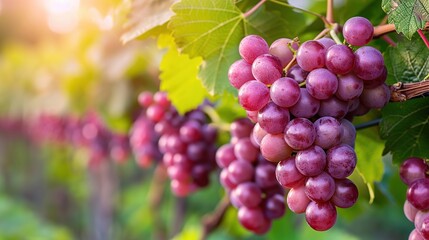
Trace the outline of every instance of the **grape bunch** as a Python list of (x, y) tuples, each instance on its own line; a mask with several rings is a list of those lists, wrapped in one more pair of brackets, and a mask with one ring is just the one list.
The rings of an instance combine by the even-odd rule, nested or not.
[(171, 189), (174, 194), (178, 196), (186, 196), (195, 191), (208, 185), (210, 172), (215, 169), (216, 165), (215, 159), (217, 134), (217, 130), (208, 124), (208, 120), (201, 108), (196, 109), (188, 112), (184, 115), (180, 115), (168, 99), (165, 92), (158, 92), (153, 95), (148, 92), (144, 92), (139, 95), (139, 103), (144, 108), (141, 114), (134, 124), (131, 133), (130, 141), (138, 163), (143, 167), (147, 166), (154, 160), (161, 160), (167, 170), (168, 175), (171, 179)]
[(411, 240), (425, 240), (429, 239), (429, 165), (423, 159), (415, 157), (410, 157), (403, 162), (400, 168), (400, 176), (402, 181), (408, 186), (407, 195), (407, 199), (404, 204), (404, 211), (406, 218), (415, 224), (415, 229), (410, 233), (409, 238)]
[(332, 227), (336, 221), (336, 207), (347, 208), (353, 206), (358, 196), (358, 190), (354, 183), (346, 178), (354, 172), (357, 159), (354, 149), (356, 130), (349, 120), (366, 113), (372, 108), (381, 108), (390, 100), (390, 91), (385, 82), (387, 73), (382, 54), (376, 48), (365, 46), (373, 37), (373, 27), (367, 19), (360, 17), (355, 17), (348, 20), (344, 25), (342, 34), (348, 43), (361, 48), (354, 51), (349, 45), (339, 44), (328, 38), (307, 41), (299, 46), (296, 41), (285, 38), (278, 39), (269, 46), (262, 37), (255, 35), (246, 36), (240, 43), (239, 52), (242, 58), (230, 66), (228, 76), (231, 85), (238, 89), (238, 99), (252, 121), (256, 123), (253, 130), (252, 139), (259, 146), (263, 157), (269, 161), (277, 163), (276, 176), (281, 185), (291, 189), (287, 198), (288, 207), (295, 213), (305, 213), (308, 224), (316, 230), (323, 231)]
[(235, 121), (231, 124), (230, 131), (232, 137), (230, 142), (220, 147), (216, 154), (216, 161), (218, 165), (222, 170), (220, 176), (220, 182), (226, 190), (232, 203), (238, 209), (238, 219), (242, 226), (251, 231), (257, 234), (264, 234), (270, 229), (272, 220), (282, 217), (285, 213), (284, 192), (276, 180), (275, 175), (275, 164), (265, 160), (261, 155), (259, 149), (252, 140), (251, 136), (254, 123), (253, 125), (248, 118), (242, 118)]

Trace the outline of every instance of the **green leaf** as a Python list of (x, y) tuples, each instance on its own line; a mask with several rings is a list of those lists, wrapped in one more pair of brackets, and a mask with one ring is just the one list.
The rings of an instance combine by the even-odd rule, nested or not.
[(383, 154), (392, 153), (394, 162), (400, 163), (407, 158), (412, 156), (425, 158), (429, 158), (429, 98), (421, 98), (399, 103), (389, 103), (382, 111), (383, 118), (381, 124), (381, 137), (387, 140)]
[(164, 34), (159, 37), (158, 44), (162, 47), (167, 47), (168, 49), (163, 58), (160, 64), (160, 68), (161, 72), (160, 77), (161, 81), (160, 90), (167, 92), (169, 98), (178, 111), (182, 114), (190, 110), (195, 109), (198, 105), (202, 103), (204, 99), (208, 94), (206, 90), (197, 76), (199, 67), (202, 61), (201, 57), (191, 58), (188, 55), (179, 53), (172, 37)]
[(131, 11), (129, 19), (126, 25), (126, 31), (121, 37), (122, 42), (125, 43), (130, 41), (138, 37), (145, 37), (158, 34), (166, 28), (162, 26), (169, 21), (173, 13), (170, 9), (171, 5), (179, 0), (134, 0), (131, 6)]
[(424, 80), (429, 73), (429, 51), (423, 41), (417, 36), (410, 40), (403, 39), (403, 41), (398, 42), (397, 47), (390, 47), (385, 55), (385, 60), (389, 75), (388, 82), (392, 84), (398, 82), (419, 82)]
[(376, 132), (371, 129), (365, 130), (360, 130), (357, 135), (355, 142), (355, 150), (358, 158), (357, 163), (357, 169), (359, 174), (362, 178), (365, 184), (367, 185), (370, 197), (370, 202), (374, 201), (374, 182), (381, 181), (384, 172), (382, 158), (383, 147), (383, 143), (380, 139)]
[(415, 32), (419, 29), (423, 29), (426, 21), (429, 14), (429, 1), (423, 0), (382, 0), (382, 6), (383, 10), (388, 14), (388, 22), (394, 24), (398, 33), (403, 33), (410, 40)]
[[(306, 25), (298, 26), (301, 16), (290, 9), (279, 5), (275, 8), (270, 5), (265, 6), (265, 4), (248, 18), (246, 18), (242, 11), (231, 0), (221, 1), (210, 1), (184, 0), (171, 7), (176, 14), (172, 17), (168, 26), (174, 36), (175, 40), (181, 51), (190, 55), (191, 57), (200, 56), (204, 59), (199, 75), (207, 89), (212, 94), (219, 94), (226, 90), (236, 94), (236, 90), (231, 87), (228, 81), (227, 74), (230, 65), (239, 58), (238, 49), (239, 43), (244, 36), (251, 34), (257, 34), (267, 39), (268, 43), (276, 37), (291, 37)], [(289, 20), (294, 18), (294, 22)]]

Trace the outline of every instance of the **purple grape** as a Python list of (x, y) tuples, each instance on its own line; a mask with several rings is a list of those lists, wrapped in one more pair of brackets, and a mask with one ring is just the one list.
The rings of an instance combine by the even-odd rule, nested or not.
[(194, 183), (181, 182), (176, 179), (172, 179), (171, 184), (170, 183), (171, 190), (175, 195), (180, 197), (184, 197), (190, 194), (195, 191), (196, 191), (197, 187)]
[(146, 108), (150, 106), (153, 102), (153, 94), (151, 92), (145, 91), (143, 92), (141, 92), (138, 96), (138, 102), (141, 106)]
[(262, 193), (260, 188), (255, 183), (251, 182), (246, 182), (239, 184), (234, 190), (237, 198), (241, 205), (250, 208), (254, 208), (258, 206), (262, 201)]
[(297, 65), (293, 65), (288, 71), (286, 75), (286, 77), (292, 78), (293, 79), (299, 84), (305, 81), (307, 77), (309, 72), (304, 70), (298, 65), (296, 64)]
[(337, 90), (338, 86), (338, 80), (335, 74), (324, 68), (319, 68), (321, 69), (316, 69), (310, 72), (307, 77), (306, 84), (306, 88), (310, 95), (317, 99), (322, 100), (327, 99), (334, 95)]
[(384, 66), (382, 74), (378, 77), (372, 80), (367, 80), (363, 81), (365, 90), (366, 89), (371, 89), (377, 87), (381, 85), (386, 82), (387, 76), (387, 68)]
[(260, 146), (260, 150), (263, 157), (269, 161), (274, 162), (278, 162), (284, 160), (290, 156), (292, 152), (292, 151), (291, 147), (287, 145), (284, 139), (283, 134), (271, 135), (273, 134), (267, 134), (262, 140)]
[(361, 95), (364, 87), (364, 81), (353, 74), (346, 74), (348, 75), (339, 76), (338, 87), (336, 94), (336, 95), (340, 100), (347, 101), (357, 98)]
[(158, 122), (162, 120), (164, 117), (165, 110), (162, 106), (158, 105), (152, 105), (147, 108), (146, 113), (147, 117), (154, 122)]
[(347, 144), (348, 145), (354, 148), (356, 136), (356, 130), (353, 124), (349, 121), (345, 119), (342, 119), (341, 121), (341, 125), (343, 129), (343, 134), (341, 138), (341, 143)]
[(294, 54), (291, 50), (290, 47), (296, 51), (299, 47), (298, 43), (290, 39), (286, 38), (281, 38), (276, 40), (271, 44), (269, 49), (269, 53), (279, 58), (281, 62), (283, 68), (287, 66), (287, 65), (293, 58)]
[(422, 228), (425, 221), (427, 221), (428, 218), (429, 220), (429, 212), (427, 211), (418, 211), (415, 217), (414, 222), (416, 230), (420, 233), (421, 233)]
[(252, 65), (250, 64), (246, 61), (242, 59), (240, 59), (233, 63), (230, 67), (228, 73), (228, 78), (230, 83), (234, 88), (238, 89), (245, 83), (251, 80), (254, 80), (255, 78), (252, 73)]
[(158, 91), (160, 92), (156, 92), (153, 96), (153, 102), (165, 109), (168, 109), (171, 105), (171, 103), (168, 98), (166, 92), (164, 92)]
[(357, 200), (358, 198), (358, 189), (354, 183), (351, 180), (347, 179), (342, 179), (340, 180), (336, 180), (335, 183), (335, 192), (333, 196), (332, 197), (331, 202), (336, 206), (342, 208), (348, 208), (353, 206)]
[(250, 121), (251, 119), (251, 122), (256, 123), (257, 121), (258, 111), (250, 111), (246, 110), (247, 116)]
[(298, 64), (303, 70), (307, 71), (311, 71), (317, 68), (321, 68), (324, 67), (325, 63), (325, 47), (317, 41), (311, 40), (303, 43), (299, 48), (297, 52), (296, 59)]
[(334, 96), (328, 99), (320, 101), (320, 106), (319, 110), (318, 115), (322, 117), (326, 116), (330, 116), (339, 119), (343, 118), (347, 113), (348, 111), (348, 102), (342, 101)]
[(196, 121), (188, 121), (180, 127), (179, 131), (181, 139), (186, 143), (195, 142), (203, 138), (203, 136), (201, 127), (202, 127), (200, 123)]
[(228, 167), (230, 164), (231, 163), (236, 160), (236, 157), (234, 153), (234, 145), (232, 144), (225, 144), (218, 149), (216, 153), (216, 161), (219, 167), (224, 168)]
[(305, 217), (308, 224), (314, 229), (318, 231), (324, 231), (329, 229), (335, 224), (337, 216), (337, 212), (335, 207), (332, 203), (328, 202), (310, 202), (307, 207), (305, 214)]
[(271, 225), (271, 221), (265, 217), (263, 212), (261, 208), (252, 208), (252, 209), (244, 207), (241, 207), (238, 212), (238, 219), (242, 226), (243, 226), (247, 229), (257, 234), (264, 234), (270, 229)]
[(333, 178), (340, 179), (344, 179), (352, 174), (356, 166), (357, 159), (356, 154), (351, 146), (345, 144), (341, 144), (330, 148), (327, 152), (327, 171)]
[(261, 37), (257, 35), (248, 35), (242, 39), (239, 45), (239, 52), (242, 58), (248, 62), (248, 63), (252, 64), (255, 59), (259, 56), (263, 54), (267, 54), (269, 51), (269, 47), (266, 41)]
[(278, 79), (274, 82), (270, 88), (270, 96), (272, 101), (278, 106), (287, 108), (292, 106), (296, 104), (298, 101), (300, 97), (300, 88), (298, 84), (294, 79), (286, 77)]
[(223, 168), (220, 174), (220, 182), (223, 187), (229, 190), (235, 189), (234, 188), (238, 185), (231, 181), (229, 177), (228, 168)]
[(372, 80), (380, 77), (384, 70), (384, 60), (382, 55), (379, 50), (369, 46), (364, 46), (355, 51), (355, 58), (354, 73), (360, 78), (364, 80)]
[(276, 186), (278, 184), (276, 179), (276, 175), (275, 174), (276, 168), (274, 165), (268, 164), (258, 164), (255, 169), (255, 183), (263, 189), (264, 189)]
[(320, 43), (326, 48), (324, 49), (328, 49), (332, 46), (336, 44), (334, 40), (330, 38), (324, 37), (325, 38), (321, 38), (316, 41)]
[(263, 54), (265, 55), (258, 56), (254, 61), (252, 65), (252, 73), (256, 80), (260, 81), (266, 85), (271, 85), (273, 82), (282, 77), (283, 69), (280, 60), (276, 57), (270, 54)]
[(167, 168), (167, 172), (168, 176), (172, 179), (175, 179), (181, 182), (191, 182), (192, 178), (191, 174), (190, 172), (191, 168), (187, 168), (183, 166), (179, 165), (174, 165)]
[(266, 199), (264, 203), (264, 208), (263, 208), (265, 216), (269, 219), (276, 219), (281, 217), (285, 214), (286, 208), (284, 201), (284, 197), (283, 194), (274, 194), (274, 195)]
[(337, 74), (343, 75), (348, 73), (353, 70), (354, 62), (354, 54), (352, 50), (347, 46), (342, 44), (337, 44), (330, 47), (329, 48), (326, 52), (326, 61), (325, 65), (332, 73)]
[(364, 89), (361, 96), (360, 97), (360, 103), (369, 108), (381, 108), (383, 107), (389, 102), (390, 98), (390, 91), (389, 87), (385, 84), (383, 84), (371, 89)]
[(241, 160), (239, 159), (229, 164), (228, 169), (228, 176), (232, 183), (238, 184), (252, 180), (254, 176), (254, 169), (251, 163), (245, 160)]
[(405, 215), (409, 221), (414, 222), (416, 215), (419, 210), (412, 205), (407, 199), (404, 204), (403, 209)]
[(344, 23), (343, 30), (343, 35), (346, 41), (350, 44), (356, 46), (363, 46), (370, 42), (373, 36), (374, 30), (374, 28), (369, 20), (365, 18), (361, 17), (357, 16), (359, 17), (353, 17), (349, 19)]
[(231, 123), (230, 128), (231, 135), (234, 137), (241, 138), (247, 138), (251, 134), (253, 127), (253, 125), (249, 119), (245, 118), (240, 118)]
[(211, 169), (207, 165), (203, 164), (197, 164), (199, 165), (195, 165), (192, 169), (192, 177), (194, 184), (200, 188), (202, 188), (208, 186), (210, 181), (209, 176)]
[(251, 138), (253, 143), (258, 146), (260, 146), (262, 139), (268, 134), (264, 129), (260, 127), (259, 123), (256, 123), (253, 129), (252, 136)]
[(321, 117), (314, 122), (315, 129), (316, 131), (316, 135), (315, 144), (323, 148), (324, 149), (328, 149), (340, 143), (343, 132), (340, 122), (338, 122), (335, 118), (331, 117)]
[(316, 136), (316, 132), (314, 126), (312, 122), (305, 118), (296, 118), (288, 123), (284, 131), (284, 138), (286, 142), (290, 147), (294, 149), (299, 150), (305, 149), (309, 147), (314, 143)]
[(416, 208), (423, 211), (429, 210), (429, 178), (425, 178), (423, 179), (419, 179), (414, 181), (409, 187), (407, 191), (407, 200)]
[(258, 122), (261, 128), (262, 128), (267, 132), (271, 134), (279, 134), (283, 132), (287, 124), (289, 123), (290, 117), (289, 111), (285, 108), (280, 107), (275, 104), (276, 103), (270, 102), (265, 106), (265, 107), (261, 109), (258, 115)]
[(290, 189), (290, 190), (287, 195), (287, 204), (290, 210), (295, 213), (299, 214), (305, 212), (308, 205), (311, 201), (307, 196), (305, 193), (305, 185), (300, 185)]
[(326, 164), (326, 155), (324, 150), (318, 146), (315, 145), (307, 149), (298, 152), (295, 159), (296, 168), (300, 171), (299, 172), (305, 176), (310, 177), (316, 176), (320, 174), (324, 171)]
[(410, 157), (403, 162), (400, 167), (400, 175), (401, 179), (405, 184), (409, 186), (410, 185), (416, 180), (426, 178), (429, 170), (429, 166), (427, 165), (423, 159), (415, 157)]
[(259, 150), (255, 147), (249, 138), (243, 138), (238, 140), (235, 144), (234, 149), (234, 154), (238, 159), (242, 159), (251, 162), (256, 162), (259, 154)]
[(256, 80), (252, 80), (252, 81), (247, 82), (240, 87), (238, 95), (239, 101), (243, 108), (249, 111), (258, 111), (265, 106), (268, 102), (270, 98), (269, 94), (269, 90), (267, 86), (266, 86), (262, 83)]
[(416, 230), (418, 229), (413, 229), (413, 230), (410, 234), (408, 240), (427, 240)]
[(421, 236), (425, 239), (429, 239), (429, 217), (426, 217), (423, 221), (421, 225), (420, 232)]
[(296, 104), (289, 109), (290, 113), (294, 116), (298, 118), (310, 118), (317, 114), (319, 110), (320, 106), (320, 101), (316, 99), (310, 95), (306, 88), (301, 88), (300, 91), (300, 98)]
[(322, 173), (316, 176), (308, 178), (305, 184), (305, 192), (309, 199), (310, 199), (317, 202), (325, 202), (329, 200), (333, 195), (335, 191), (335, 182), (333, 178), (327, 173), (326, 172), (322, 172)]
[(305, 178), (304, 175), (301, 174), (296, 167), (295, 162), (295, 157), (290, 157), (278, 163), (276, 169), (276, 178), (279, 183), (283, 186), (288, 188), (292, 188), (296, 186), (300, 185)]

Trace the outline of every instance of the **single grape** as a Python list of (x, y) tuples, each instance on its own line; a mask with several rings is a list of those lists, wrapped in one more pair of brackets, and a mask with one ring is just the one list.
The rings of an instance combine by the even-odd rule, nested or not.
[(409, 187), (407, 191), (407, 200), (416, 208), (423, 211), (429, 210), (429, 178), (425, 178), (423, 179), (419, 179), (414, 181)]
[(256, 80), (252, 80), (252, 81), (247, 82), (243, 85), (240, 87), (238, 95), (239, 101), (243, 108), (249, 111), (258, 111), (264, 107), (268, 102), (270, 98), (269, 94), (269, 90), (267, 86), (260, 82)]
[(339, 179), (343, 179), (351, 175), (356, 167), (357, 159), (356, 154), (351, 146), (345, 144), (341, 144), (330, 148), (327, 152), (327, 172), (334, 178)]
[(424, 239), (422, 235), (415, 229), (413, 229), (413, 230), (410, 234), (408, 240), (427, 240), (425, 239)]
[(401, 179), (405, 184), (410, 185), (416, 180), (426, 178), (427, 176), (427, 172), (429, 171), (429, 167), (425, 162), (423, 159), (415, 157), (411, 157), (407, 159), (401, 164), (400, 171), (400, 175)]
[(322, 173), (316, 176), (308, 178), (305, 184), (305, 192), (309, 199), (310, 199), (317, 202), (325, 202), (329, 200), (333, 195), (335, 191), (335, 182), (333, 178), (327, 173), (326, 172), (322, 172)]
[(321, 38), (316, 41), (320, 43), (326, 48), (324, 49), (328, 49), (332, 46), (336, 44), (334, 40), (330, 38), (324, 37), (325, 38)]
[(246, 61), (242, 59), (240, 59), (233, 63), (229, 68), (228, 74), (228, 78), (230, 83), (234, 88), (238, 89), (245, 83), (251, 80), (254, 80), (255, 78), (252, 73), (252, 65), (250, 64)]
[(421, 226), (420, 231), (421, 234), (424, 239), (429, 239), (429, 217), (426, 217), (423, 221)]
[(276, 178), (279, 183), (283, 186), (288, 188), (292, 188), (296, 186), (300, 185), (305, 178), (304, 175), (301, 174), (296, 167), (295, 162), (295, 157), (290, 157), (278, 163), (276, 169)]
[(365, 90), (366, 89), (371, 89), (377, 87), (381, 85), (386, 82), (387, 76), (387, 68), (384, 66), (382, 74), (378, 77), (372, 80), (369, 80), (363, 81)]
[(254, 208), (258, 206), (262, 201), (262, 193), (260, 188), (255, 183), (251, 182), (246, 182), (239, 184), (234, 190), (237, 198), (241, 205), (250, 208)]
[(337, 74), (343, 75), (348, 73), (353, 70), (354, 62), (354, 54), (352, 50), (347, 46), (342, 44), (337, 44), (332, 46), (327, 49), (326, 54), (326, 61), (325, 65), (332, 73)]
[(265, 107), (261, 109), (258, 115), (258, 122), (261, 128), (262, 128), (267, 132), (271, 134), (279, 134), (283, 132), (287, 124), (289, 123), (290, 117), (289, 111), (285, 108), (280, 107), (274, 103), (273, 102), (269, 102)]
[(297, 82), (293, 79), (288, 77), (284, 77), (279, 79), (274, 82), (270, 88), (270, 96), (272, 101), (278, 106), (287, 108), (292, 106), (296, 104), (298, 101), (300, 97), (300, 88)]
[(251, 138), (243, 138), (238, 140), (235, 144), (234, 149), (234, 154), (238, 159), (242, 159), (251, 162), (256, 162), (259, 154), (259, 150), (254, 146), (250, 139)]
[(382, 55), (379, 50), (369, 46), (364, 46), (355, 51), (355, 58), (354, 73), (360, 78), (364, 80), (373, 80), (381, 76), (384, 70), (384, 60)]
[(326, 164), (326, 155), (324, 150), (315, 144), (314, 146), (313, 146), (309, 148), (298, 152), (295, 159), (296, 168), (305, 176), (311, 177), (312, 176), (316, 176), (320, 174), (324, 171)]
[(261, 37), (257, 35), (248, 35), (242, 39), (239, 45), (239, 52), (242, 58), (249, 63), (252, 64), (255, 59), (259, 56), (263, 54), (267, 54), (269, 51), (269, 47), (266, 41)]
[(300, 98), (296, 104), (289, 109), (290, 113), (294, 116), (298, 118), (310, 118), (317, 114), (319, 110), (320, 106), (320, 101), (310, 95), (306, 88), (301, 88), (300, 91)]
[(220, 174), (220, 182), (222, 186), (228, 190), (230, 190), (234, 189), (237, 185), (231, 181), (229, 177), (228, 168), (223, 168)]
[(187, 143), (194, 142), (201, 140), (203, 138), (202, 127), (200, 123), (196, 121), (188, 121), (182, 125), (179, 130), (180, 136), (180, 137), (183, 141)]
[(238, 212), (238, 219), (241, 224), (242, 225), (247, 229), (257, 234), (263, 234), (267, 232), (270, 228), (271, 226), (271, 221), (267, 218), (265, 216), (262, 209), (260, 208), (252, 208), (240, 207), (239, 211)]
[(331, 202), (336, 206), (342, 208), (348, 208), (353, 206), (357, 200), (358, 198), (358, 189), (354, 183), (351, 180), (347, 179), (342, 179), (340, 180), (336, 180), (335, 183), (335, 191), (333, 196), (332, 197)]
[(264, 189), (276, 186), (278, 184), (275, 173), (276, 169), (275, 165), (269, 164), (258, 164), (255, 169), (255, 181), (258, 186), (263, 189)]
[(236, 157), (234, 153), (234, 145), (232, 144), (225, 144), (218, 149), (216, 153), (216, 161), (219, 167), (224, 168), (228, 167), (230, 163), (236, 160)]
[(322, 117), (326, 116), (330, 116), (339, 119), (343, 118), (346, 115), (348, 111), (348, 102), (343, 101), (334, 96), (331, 97), (331, 98), (324, 100), (323, 99), (320, 103), (320, 107), (318, 113), (318, 115)]
[(374, 30), (374, 28), (369, 20), (365, 18), (361, 17), (357, 16), (359, 17), (353, 17), (347, 20), (344, 24), (342, 32), (345, 39), (349, 44), (356, 46), (363, 46), (370, 42), (373, 36)]
[(299, 214), (305, 212), (307, 207), (311, 200), (309, 199), (305, 193), (305, 185), (303, 184), (290, 189), (290, 190), (287, 195), (287, 204), (290, 210), (295, 213)]
[(288, 63), (293, 59), (294, 54), (291, 50), (291, 48), (295, 50), (297, 50), (299, 47), (298, 43), (290, 39), (286, 38), (281, 38), (276, 40), (270, 45), (269, 49), (269, 53), (279, 58), (281, 62), (282, 68), (286, 67)]
[(364, 81), (353, 74), (346, 74), (348, 75), (339, 76), (338, 87), (336, 94), (335, 94), (340, 100), (347, 101), (357, 98), (361, 95), (364, 87)]
[(197, 187), (202, 188), (208, 186), (210, 181), (209, 176), (211, 169), (209, 166), (203, 163), (204, 164), (199, 164), (195, 165), (192, 169), (192, 178), (193, 182)]
[(256, 123), (253, 129), (252, 135), (251, 137), (252, 141), (256, 146), (260, 146), (262, 140), (268, 133), (261, 127), (260, 127), (259, 123)]
[(197, 188), (197, 187), (195, 184), (186, 182), (181, 182), (176, 179), (172, 179), (170, 184), (171, 190), (176, 196), (183, 197), (187, 196), (193, 192), (195, 192)]
[(317, 99), (322, 100), (327, 99), (334, 95), (337, 90), (338, 86), (338, 80), (335, 74), (324, 68), (319, 68), (321, 69), (316, 69), (310, 72), (307, 77), (306, 84), (306, 88), (310, 95)]
[(287, 71), (286, 76), (286, 77), (294, 79), (298, 84), (299, 84), (305, 81), (307, 77), (309, 72), (304, 70), (297, 64), (295, 65), (294, 65)]
[(313, 202), (313, 201), (308, 204), (305, 214), (305, 217), (308, 224), (314, 229), (318, 231), (324, 231), (329, 229), (335, 224), (337, 217), (337, 212), (335, 207), (332, 203), (328, 202)]
[(284, 197), (283, 194), (274, 194), (274, 195), (266, 199), (264, 203), (264, 215), (269, 219), (276, 219), (281, 217), (285, 214), (286, 208), (284, 201)]
[(428, 218), (429, 220), (429, 211), (418, 211), (415, 217), (414, 222), (415, 227), (418, 232), (421, 233), (422, 228), (425, 221), (427, 221)]
[(307, 71), (311, 71), (315, 69), (324, 67), (325, 63), (325, 47), (317, 41), (311, 40), (303, 43), (299, 48), (297, 52), (296, 59), (298, 64), (303, 70)]
[(254, 169), (251, 163), (245, 160), (241, 160), (239, 159), (229, 164), (228, 169), (228, 176), (231, 181), (235, 184), (238, 184), (249, 181), (253, 178), (254, 174)]
[(252, 111), (246, 110), (247, 116), (250, 121), (251, 119), (251, 122), (256, 123), (257, 121), (258, 111)]
[(348, 145), (354, 148), (355, 144), (356, 134), (356, 130), (354, 126), (351, 122), (346, 119), (342, 119), (340, 123), (341, 123), (341, 127), (343, 128), (343, 134), (340, 142)]
[(153, 102), (153, 94), (151, 92), (145, 91), (143, 92), (141, 92), (138, 96), (138, 102), (141, 106), (146, 108), (150, 106)]
[(416, 215), (419, 210), (412, 205), (407, 199), (404, 204), (403, 209), (405, 215), (409, 221), (414, 222), (415, 217)]
[(369, 108), (381, 108), (385, 106), (389, 101), (390, 97), (390, 91), (389, 87), (385, 84), (383, 82), (383, 84), (371, 89), (364, 89), (361, 96), (360, 97), (360, 103)]
[(291, 147), (287, 145), (284, 139), (283, 134), (271, 135), (273, 134), (267, 134), (262, 140), (260, 146), (260, 150), (263, 157), (269, 161), (274, 162), (278, 162), (283, 160), (287, 158), (291, 155), (292, 151)]
[(253, 129), (253, 125), (249, 119), (245, 118), (241, 118), (236, 120), (230, 124), (230, 132), (233, 137), (242, 138), (248, 138), (251, 133)]
[(271, 85), (273, 82), (282, 77), (282, 73), (283, 69), (280, 60), (276, 57), (270, 54), (263, 54), (265, 55), (258, 56), (254, 61), (252, 65), (252, 74), (255, 78), (257, 80), (265, 84), (266, 85)]
[(286, 142), (290, 147), (294, 149), (299, 150), (305, 149), (309, 147), (314, 143), (316, 136), (316, 132), (314, 126), (312, 122), (305, 118), (295, 118), (286, 125), (284, 132), (284, 138)]
[(169, 100), (166, 92), (158, 91), (160, 92), (156, 92), (153, 96), (153, 102), (165, 109), (169, 109), (167, 108), (171, 107), (171, 103), (170, 100)]
[(324, 149), (328, 149), (340, 143), (343, 132), (340, 122), (334, 118), (332, 117), (321, 117), (314, 122), (314, 124), (316, 132), (315, 144), (323, 148)]

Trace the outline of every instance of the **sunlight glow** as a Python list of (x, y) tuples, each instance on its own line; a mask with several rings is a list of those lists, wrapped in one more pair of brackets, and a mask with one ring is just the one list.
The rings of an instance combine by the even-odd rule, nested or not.
[(79, 18), (79, 10), (80, 0), (44, 0), (48, 16), (48, 25), (50, 29), (54, 32), (61, 33), (67, 33), (73, 31), (77, 26)]

